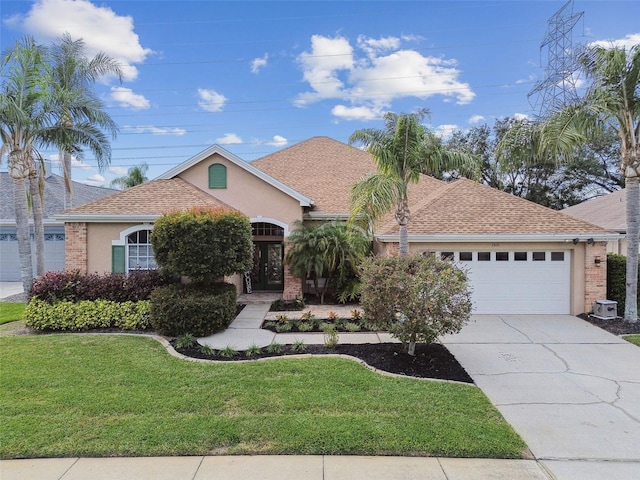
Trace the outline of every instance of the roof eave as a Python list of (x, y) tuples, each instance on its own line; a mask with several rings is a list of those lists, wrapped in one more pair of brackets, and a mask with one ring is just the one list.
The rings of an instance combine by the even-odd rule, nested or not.
[(53, 217), (56, 219), (66, 223), (71, 222), (94, 223), (152, 223), (162, 215), (158, 214), (133, 214), (129, 215), (125, 214), (60, 214)]
[(282, 192), (299, 201), (301, 207), (310, 207), (314, 205), (314, 201), (305, 196), (267, 174), (261, 170), (216, 144), (215, 144), (182, 163), (155, 179), (157, 180), (166, 180), (171, 179), (210, 156), (217, 153), (241, 168), (254, 175)]
[[(511, 242), (515, 243), (524, 242), (575, 242), (586, 242), (589, 240), (596, 242), (622, 239), (623, 235), (616, 233), (609, 233), (597, 232), (599, 233), (563, 234), (411, 234), (407, 236), (410, 243), (435, 243), (446, 242), (451, 243), (455, 242), (459, 243), (492, 242)], [(399, 234), (394, 234), (380, 235), (378, 234), (374, 237), (381, 242), (386, 243), (394, 243), (399, 242)]]

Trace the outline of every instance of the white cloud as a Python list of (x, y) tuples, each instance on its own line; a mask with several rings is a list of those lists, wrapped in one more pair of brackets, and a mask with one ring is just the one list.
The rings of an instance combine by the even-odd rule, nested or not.
[(118, 166), (112, 166), (110, 167), (109, 168), (109, 172), (120, 176), (125, 175), (128, 173), (128, 169), (124, 167)]
[(198, 104), (203, 110), (210, 112), (221, 112), (227, 99), (225, 96), (219, 93), (212, 89), (204, 89), (200, 88), (197, 90), (199, 99)]
[(186, 129), (175, 127), (157, 127), (149, 125), (144, 126), (125, 126), (124, 129), (125, 131), (133, 133), (150, 133), (153, 135), (168, 135), (181, 136), (187, 133)]
[(483, 122), (485, 119), (486, 118), (482, 115), (474, 115), (469, 118), (468, 123), (473, 124), (477, 124)]
[(105, 178), (101, 175), (99, 174), (95, 174), (88, 177), (84, 180), (79, 180), (80, 183), (83, 183), (88, 185), (97, 186), (106, 186)]
[(252, 141), (253, 144), (258, 145), (267, 145), (277, 147), (282, 147), (288, 144), (288, 139), (280, 135), (276, 135), (270, 140), (262, 140), (256, 139)]
[(640, 44), (640, 33), (635, 33), (631, 34), (628, 34), (621, 39), (609, 40), (601, 40), (594, 42), (590, 43), (590, 46), (600, 46), (608, 48), (617, 47), (622, 47), (628, 50), (633, 46)]
[(121, 63), (124, 80), (133, 80), (139, 75), (135, 65), (143, 63), (148, 55), (154, 52), (150, 49), (141, 46), (138, 35), (134, 31), (133, 17), (117, 15), (111, 8), (104, 6), (97, 6), (86, 0), (37, 0), (25, 15), (11, 17), (6, 23), (21, 29), (42, 41), (50, 41), (61, 37), (63, 33), (68, 32), (73, 40), (82, 39), (85, 43), (87, 55), (92, 56), (101, 51)]
[(142, 95), (134, 93), (132, 89), (123, 87), (111, 87), (111, 95), (112, 99), (119, 103), (121, 107), (130, 108), (137, 110), (141, 110), (150, 108), (150, 102)]
[(215, 140), (215, 143), (222, 145), (242, 144), (243, 140), (237, 135), (232, 133), (227, 133), (222, 137), (220, 137)]
[(349, 107), (342, 105), (336, 105), (331, 109), (332, 114), (337, 117), (346, 120), (374, 120), (381, 117), (382, 112), (381, 106), (371, 107), (364, 106), (354, 107)]
[(276, 147), (280, 147), (284, 146), (288, 144), (288, 140), (284, 137), (279, 135), (275, 135), (271, 141), (265, 142), (263, 143), (266, 145), (274, 146)]
[(458, 126), (454, 124), (443, 124), (445, 125), (440, 125), (434, 129), (435, 135), (444, 140), (450, 138), (454, 131), (459, 130)]
[(357, 40), (357, 51), (347, 39), (339, 36), (332, 38), (314, 34), (311, 39), (311, 51), (303, 52), (298, 58), (305, 80), (312, 90), (298, 95), (294, 102), (298, 106), (329, 99), (349, 101), (352, 105), (336, 105), (333, 109), (333, 114), (342, 119), (368, 119), (373, 113), (388, 110), (394, 100), (409, 97), (424, 99), (439, 95), (460, 104), (470, 103), (475, 95), (469, 84), (459, 81), (460, 71), (456, 68), (457, 60), (440, 57), (426, 57), (414, 50), (401, 49), (402, 42), (416, 39), (412, 37), (385, 37), (374, 39), (360, 35)]
[(514, 119), (520, 121), (524, 120), (528, 120), (530, 119), (529, 115), (521, 113), (514, 113), (513, 116)]
[(265, 53), (264, 57), (260, 58), (256, 58), (252, 61), (251, 66), (251, 72), (255, 74), (259, 73), (259, 70), (264, 67), (267, 66), (268, 60), (268, 54)]
[[(82, 160), (72, 155), (71, 160), (71, 169), (79, 169), (83, 170), (88, 171), (93, 169), (93, 167), (89, 165)], [(62, 165), (60, 161), (60, 157), (59, 154), (51, 154), (48, 158), (51, 162), (52, 167), (54, 166), (59, 168), (62, 174)], [(72, 174), (73, 177), (73, 171)]]

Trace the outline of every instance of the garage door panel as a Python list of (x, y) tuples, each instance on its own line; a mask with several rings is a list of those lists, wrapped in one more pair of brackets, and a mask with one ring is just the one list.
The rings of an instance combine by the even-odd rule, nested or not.
[[(473, 292), (474, 313), (483, 314), (568, 314), (570, 310), (570, 251), (564, 251), (564, 261), (551, 261), (552, 256), (550, 251), (545, 252), (544, 261), (533, 261), (533, 251), (526, 252), (526, 260), (515, 261), (514, 251), (508, 251), (508, 261), (496, 261), (496, 252), (491, 252), (490, 261), (478, 261), (478, 252), (473, 252), (472, 260), (459, 262), (469, 273), (469, 277)], [(455, 259), (460, 260), (459, 252), (455, 252)], [(563, 255), (555, 255), (556, 259)]]

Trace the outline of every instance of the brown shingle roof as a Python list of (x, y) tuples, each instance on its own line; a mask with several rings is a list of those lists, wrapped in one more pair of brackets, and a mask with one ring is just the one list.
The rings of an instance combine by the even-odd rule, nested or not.
[[(455, 181), (426, 194), (421, 202), (411, 201), (411, 217), (408, 227), (409, 234), (452, 234), (456, 235), (493, 234), (593, 234), (607, 232), (603, 228), (596, 226), (507, 193), (488, 187), (466, 179), (460, 179)], [(398, 234), (398, 227), (393, 219), (388, 219), (378, 230), (378, 234)]]
[(313, 200), (315, 204), (314, 212), (345, 214), (350, 211), (350, 187), (364, 176), (375, 171), (375, 164), (370, 154), (327, 137), (315, 137), (251, 162), (254, 166)]
[(575, 218), (583, 220), (600, 226), (604, 228), (621, 232), (626, 232), (626, 190), (622, 189), (597, 198), (594, 198), (573, 206), (567, 208), (561, 211)]
[(221, 207), (230, 208), (229, 206), (178, 177), (166, 180), (154, 180), (92, 202), (65, 211), (64, 214), (82, 215), (158, 215), (178, 209), (188, 209), (194, 207)]

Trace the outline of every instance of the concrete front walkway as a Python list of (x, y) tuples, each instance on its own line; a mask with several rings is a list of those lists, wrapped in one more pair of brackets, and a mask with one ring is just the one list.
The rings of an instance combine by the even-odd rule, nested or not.
[(458, 334), (445, 337), (443, 341), (487, 396), (525, 441), (536, 458), (559, 479), (640, 479), (640, 348), (573, 316), (504, 316), (478, 316)]
[(217, 480), (421, 480), (546, 480), (552, 479), (537, 462), (530, 460), (455, 459), (448, 458), (326, 456), (195, 456), (191, 457), (86, 458), (10, 460), (0, 462), (0, 479), (5, 480)]

